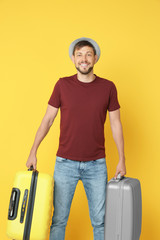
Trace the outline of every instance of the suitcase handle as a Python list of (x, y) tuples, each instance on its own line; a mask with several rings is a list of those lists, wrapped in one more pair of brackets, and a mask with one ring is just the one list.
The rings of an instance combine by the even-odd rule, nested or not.
[(20, 195), (20, 190), (17, 188), (12, 188), (12, 192), (11, 194), (9, 207), (8, 214), (8, 218), (9, 220), (13, 220), (16, 219), (17, 215), (18, 208)]
[(28, 170), (29, 171), (33, 171), (34, 169), (32, 164)]
[(29, 171), (30, 171), (39, 172), (33, 168), (33, 166), (32, 164), (28, 170)]
[(114, 177), (110, 180), (113, 181), (118, 182), (125, 178), (124, 176), (121, 176), (120, 172), (117, 176), (117, 178), (114, 178)]
[(120, 172), (117, 176), (116, 180), (121, 180), (125, 177), (123, 176), (121, 176)]

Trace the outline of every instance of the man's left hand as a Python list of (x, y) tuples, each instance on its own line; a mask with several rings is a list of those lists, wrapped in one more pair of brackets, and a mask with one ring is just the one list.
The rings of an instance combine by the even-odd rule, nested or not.
[(121, 177), (125, 175), (126, 174), (126, 170), (125, 161), (119, 161), (119, 162), (116, 169), (116, 173), (114, 177), (117, 178), (117, 177), (120, 172)]

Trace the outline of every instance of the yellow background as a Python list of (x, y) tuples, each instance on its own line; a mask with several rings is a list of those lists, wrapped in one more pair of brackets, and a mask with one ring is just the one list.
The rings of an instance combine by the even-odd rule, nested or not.
[[(156, 0), (92, 0), (79, 1), (67, 0), (36, 0), (22, 1), (0, 0), (0, 110), (1, 114), (0, 121), (0, 157), (1, 161), (0, 188), (0, 239), (8, 239), (5, 234), (10, 194), (14, 177), (17, 171), (26, 169), (25, 164), (37, 130), (46, 111), (47, 103), (56, 82), (60, 77), (76, 74), (75, 68), (70, 59), (68, 53), (69, 44), (75, 39), (84, 36), (95, 39), (101, 47), (101, 57), (95, 68), (95, 73), (100, 76), (111, 80), (116, 84), (121, 108), (121, 117), (124, 131), (127, 174), (126, 176), (138, 178), (141, 182), (143, 211), (141, 240), (158, 240), (160, 235), (159, 221), (160, 213), (160, 193), (159, 189), (160, 177), (160, 156), (159, 152), (160, 120), (159, 106), (160, 74), (160, 1)], [(87, 201), (82, 183), (79, 182), (72, 205), (66, 233), (66, 240), (86, 240), (93, 239), (92, 229), (89, 214)], [(56, 152), (58, 147), (60, 111), (49, 133), (40, 146), (38, 153), (38, 170), (53, 175)], [(114, 176), (118, 160), (117, 150), (113, 140), (108, 118), (105, 127), (107, 163), (109, 179)]]

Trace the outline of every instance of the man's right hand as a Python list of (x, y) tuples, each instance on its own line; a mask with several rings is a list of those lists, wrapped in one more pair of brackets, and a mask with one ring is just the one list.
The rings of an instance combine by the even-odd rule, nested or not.
[(37, 162), (37, 158), (35, 154), (30, 154), (26, 163), (27, 168), (30, 168), (32, 165), (35, 171), (36, 170)]

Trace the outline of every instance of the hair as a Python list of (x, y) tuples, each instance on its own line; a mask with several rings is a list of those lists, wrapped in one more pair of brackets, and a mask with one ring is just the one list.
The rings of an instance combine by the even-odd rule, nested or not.
[(93, 50), (95, 55), (96, 55), (96, 51), (94, 47), (90, 42), (86, 41), (80, 41), (74, 46), (73, 53), (74, 56), (75, 50), (78, 50), (85, 46), (93, 47), (92, 48)]

